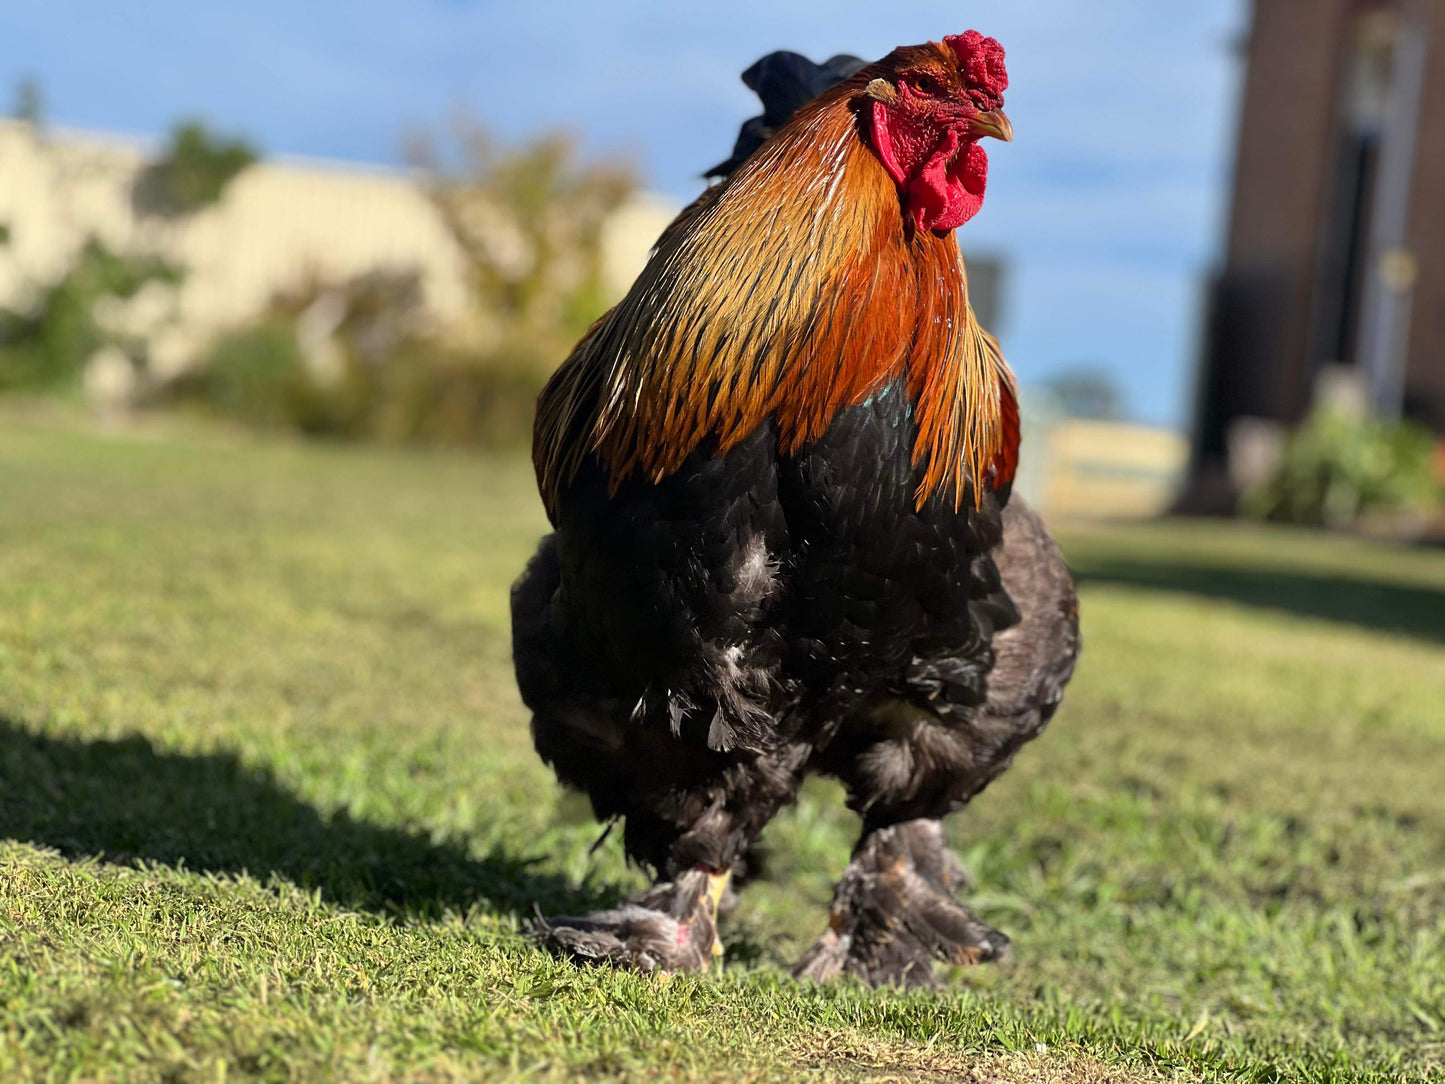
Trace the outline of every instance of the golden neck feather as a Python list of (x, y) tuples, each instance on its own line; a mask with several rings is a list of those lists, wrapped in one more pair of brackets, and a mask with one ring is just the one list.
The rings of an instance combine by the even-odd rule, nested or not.
[(596, 456), (615, 487), (636, 471), (656, 482), (677, 470), (689, 454), (711, 437), (723, 453), (775, 416), (783, 450), (791, 453), (823, 434), (839, 409), (861, 402), (886, 382), (905, 374), (918, 426), (913, 461), (924, 468), (917, 503), (942, 490), (958, 508), (975, 478), (1011, 479), (1018, 432), (1012, 378), (992, 337), (980, 329), (968, 302), (963, 263), (953, 236), (914, 231), (905, 225), (895, 185), (862, 137), (850, 101), (857, 91), (850, 80), (807, 107), (734, 174), (669, 229), (628, 295), (587, 333), (541, 394), (534, 436), (534, 462), (548, 512), (587, 456)]

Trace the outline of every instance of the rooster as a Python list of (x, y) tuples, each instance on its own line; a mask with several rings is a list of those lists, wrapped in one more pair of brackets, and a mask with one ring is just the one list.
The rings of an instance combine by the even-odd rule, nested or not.
[(623, 822), (626, 854), (656, 876), (649, 891), (612, 911), (542, 921), (537, 935), (557, 952), (644, 970), (696, 970), (720, 953), (717, 914), (764, 827), (813, 771), (839, 778), (863, 823), (862, 836), (836, 890), (829, 923), (794, 972), (821, 981), (848, 974), (870, 984), (931, 985), (935, 960), (969, 964), (1001, 958), (1010, 943), (958, 900), (964, 871), (945, 845), (941, 818), (970, 801), (1056, 710), (1079, 648), (1072, 579), (1039, 518), (1010, 492), (1020, 441), (1014, 382), (997, 346), (973, 316), (955, 230), (980, 210), (988, 177), (983, 138), (1013, 138), (1002, 104), (1008, 76), (1000, 43), (972, 32), (898, 49), (873, 65), (836, 57), (821, 69), (777, 53), (744, 74), (766, 105), (712, 186), (667, 229), (629, 294), (589, 330), (540, 395), (532, 451), (541, 495), (553, 528), (512, 590), (514, 660), (537, 751), (564, 784), (585, 790), (599, 819)]

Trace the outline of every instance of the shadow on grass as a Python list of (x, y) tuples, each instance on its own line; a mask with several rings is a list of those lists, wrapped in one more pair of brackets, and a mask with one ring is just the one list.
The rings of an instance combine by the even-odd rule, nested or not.
[(1370, 580), (1273, 570), (1214, 567), (1193, 564), (1122, 560), (1081, 560), (1073, 573), (1080, 584), (1109, 584), (1188, 593), (1272, 609), (1445, 643), (1445, 590)]
[(559, 875), (535, 872), (535, 860), (497, 850), (481, 858), (471, 857), (461, 845), (411, 831), (375, 825), (339, 814), (327, 818), (278, 783), (269, 771), (247, 767), (229, 753), (188, 755), (157, 751), (144, 737), (88, 741), (40, 735), (0, 716), (0, 837), (45, 845), (70, 857), (99, 856), (117, 865), (140, 859), (200, 871), (249, 874), (263, 881), (272, 873), (344, 907), (412, 918), (434, 917), (448, 909), (530, 917), (534, 903), (546, 913), (581, 913), (616, 901), (616, 893), (573, 886)]

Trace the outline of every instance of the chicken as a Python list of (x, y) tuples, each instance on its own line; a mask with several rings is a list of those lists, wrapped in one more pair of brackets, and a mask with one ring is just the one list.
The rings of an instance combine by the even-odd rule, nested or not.
[(716, 914), (760, 833), (812, 771), (841, 779), (864, 830), (835, 895), (829, 924), (795, 971), (818, 981), (848, 974), (872, 984), (932, 984), (934, 960), (971, 963), (1002, 957), (1009, 941), (959, 902), (964, 872), (944, 844), (942, 818), (977, 795), (1054, 714), (1078, 653), (1077, 610), (1069, 572), (1036, 514), (1009, 495), (1019, 449), (1013, 377), (969, 306), (963, 263), (952, 232), (979, 211), (987, 182), (983, 137), (1012, 138), (1001, 104), (1007, 78), (1000, 44), (973, 31), (893, 53), (858, 70), (836, 57), (822, 83), (843, 79), (808, 102), (810, 72), (759, 81), (768, 129), (739, 137), (744, 159), (669, 226), (631, 292), (586, 334), (539, 397), (533, 464), (553, 528), (513, 589), (514, 660), (537, 751), (565, 784), (585, 790), (599, 819), (623, 821), (626, 853), (656, 876), (649, 891), (618, 910), (542, 922), (538, 937), (574, 957), (651, 970), (695, 970), (720, 951)]

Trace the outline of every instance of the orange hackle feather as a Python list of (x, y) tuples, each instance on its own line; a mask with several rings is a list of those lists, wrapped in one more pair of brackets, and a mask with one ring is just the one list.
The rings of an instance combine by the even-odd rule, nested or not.
[(880, 64), (865, 69), (811, 103), (667, 233), (627, 296), (588, 331), (539, 398), (533, 453), (544, 504), (555, 515), (557, 497), (588, 456), (596, 456), (615, 489), (633, 473), (661, 482), (705, 442), (724, 453), (774, 417), (782, 450), (791, 453), (822, 435), (840, 409), (860, 403), (890, 381), (904, 375), (918, 428), (912, 462), (923, 469), (917, 503), (941, 491), (959, 508), (968, 492), (981, 501), (980, 478), (1000, 487), (1011, 481), (1017, 458), (1018, 420), (1013, 381), (993, 338), (980, 328), (969, 304), (963, 260), (952, 235), (915, 230), (904, 221), (895, 184), (864, 140), (859, 108), (866, 83), (889, 70)]

